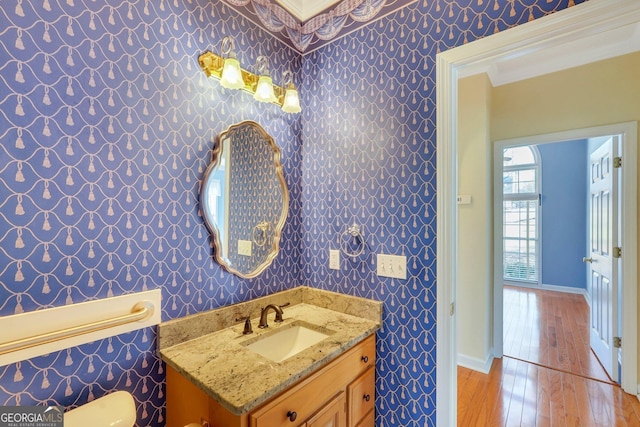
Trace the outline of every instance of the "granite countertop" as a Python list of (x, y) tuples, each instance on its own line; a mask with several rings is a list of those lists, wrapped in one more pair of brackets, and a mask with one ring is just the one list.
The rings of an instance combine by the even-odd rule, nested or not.
[[(164, 361), (235, 415), (247, 413), (310, 374), (375, 332), (381, 325), (382, 303), (310, 288), (303, 287), (216, 310), (161, 324), (159, 330), (159, 351)], [(245, 347), (260, 337), (301, 322), (312, 325), (316, 329), (330, 334), (327, 338), (281, 362), (274, 362)], [(256, 307), (264, 306), (274, 302), (281, 304), (290, 301), (292, 305), (284, 308), (284, 322), (274, 323), (274, 312), (270, 312), (268, 318), (269, 328), (261, 329), (257, 327), (259, 315), (252, 318), (254, 334), (242, 335), (244, 322), (227, 325), (220, 321), (222, 312), (233, 320)], [(194, 337), (189, 330), (189, 325), (201, 324), (207, 318), (213, 323), (219, 322), (212, 327), (213, 331), (202, 330)]]

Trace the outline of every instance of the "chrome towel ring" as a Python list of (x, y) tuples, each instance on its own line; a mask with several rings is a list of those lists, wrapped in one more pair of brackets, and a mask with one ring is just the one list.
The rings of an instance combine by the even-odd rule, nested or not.
[[(352, 257), (356, 257), (360, 255), (364, 252), (365, 246), (364, 233), (360, 225), (354, 223), (350, 226), (340, 235), (339, 240), (340, 248), (343, 253), (348, 256)], [(349, 252), (349, 245), (353, 239), (357, 239), (357, 244), (356, 248)]]
[(271, 228), (271, 224), (266, 221), (262, 221), (253, 228), (252, 233), (252, 239), (255, 244), (260, 247), (264, 246), (268, 239)]

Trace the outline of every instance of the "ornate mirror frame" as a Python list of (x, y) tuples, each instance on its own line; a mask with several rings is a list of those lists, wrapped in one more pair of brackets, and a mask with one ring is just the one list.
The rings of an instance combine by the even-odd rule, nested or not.
[[(240, 277), (249, 279), (257, 277), (270, 265), (279, 252), (280, 240), (289, 210), (289, 194), (282, 167), (280, 150), (271, 136), (256, 122), (248, 120), (230, 126), (217, 136), (212, 150), (211, 161), (204, 173), (201, 183), (199, 198), (202, 215), (205, 225), (209, 231), (215, 259), (225, 270)], [(245, 234), (250, 247), (262, 248), (268, 243), (266, 252), (260, 257), (256, 258), (254, 265), (247, 269), (241, 269), (232, 261), (233, 257), (230, 253), (228, 241), (222, 242), (221, 237), (221, 231), (217, 222), (211, 204), (206, 201), (211, 199), (212, 192), (220, 192), (218, 186), (210, 185), (220, 167), (232, 168), (230, 157), (231, 148), (233, 144), (233, 136), (249, 127), (259, 135), (258, 141), (266, 145), (266, 149), (272, 156), (273, 175), (276, 181), (276, 186), (282, 194), (273, 194), (274, 197), (282, 196), (282, 208), (277, 215), (267, 221), (263, 220), (255, 224), (251, 231)], [(260, 194), (255, 198), (266, 202), (269, 198)], [(255, 252), (251, 250), (251, 255), (240, 255), (235, 253), (232, 255), (253, 257)], [(230, 223), (226, 222), (224, 233), (229, 234), (228, 227)], [(248, 170), (247, 165), (242, 165), (241, 170)], [(251, 159), (251, 156), (244, 156), (243, 159)], [(230, 196), (224, 203), (229, 203)], [(227, 211), (226, 218), (231, 216)]]

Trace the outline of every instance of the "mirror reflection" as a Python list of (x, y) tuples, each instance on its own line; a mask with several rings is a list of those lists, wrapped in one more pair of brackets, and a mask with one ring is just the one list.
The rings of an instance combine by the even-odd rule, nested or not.
[(288, 191), (284, 177), (280, 160), (280, 151), (273, 139), (257, 122), (245, 121), (231, 126), (217, 137), (212, 154), (212, 160), (204, 175), (200, 192), (201, 208), (204, 220), (211, 234), (216, 260), (228, 271), (244, 278), (255, 277), (271, 264), (278, 252), (281, 233), (288, 213)]

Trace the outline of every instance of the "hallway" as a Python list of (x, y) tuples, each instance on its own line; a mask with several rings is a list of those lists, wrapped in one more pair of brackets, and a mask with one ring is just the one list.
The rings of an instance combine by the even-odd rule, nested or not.
[(640, 402), (636, 397), (626, 393), (611, 381), (589, 347), (589, 307), (582, 295), (504, 286), (504, 358), (495, 360), (488, 375), (458, 366), (458, 426), (466, 426), (613, 426), (640, 426)]
[(501, 359), (495, 359), (488, 375), (464, 368), (458, 366), (458, 426), (470, 427), (523, 426), (574, 426), (578, 427), (599, 426), (640, 426), (640, 403), (637, 398), (624, 392), (618, 386), (547, 368), (505, 356)]
[(504, 286), (504, 355), (550, 368), (606, 382), (613, 383), (591, 350), (589, 342), (589, 307), (583, 295), (511, 286)]

